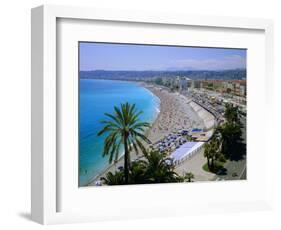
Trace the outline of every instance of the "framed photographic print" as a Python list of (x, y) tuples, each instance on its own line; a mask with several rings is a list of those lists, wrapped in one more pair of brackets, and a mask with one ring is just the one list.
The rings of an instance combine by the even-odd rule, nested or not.
[(89, 42), (79, 42), (79, 186), (124, 185), (229, 180), (246, 179), (246, 53), (246, 49), (233, 48), (197, 47)]
[(266, 113), (274, 104), (271, 89), (273, 82), (272, 59), (273, 55), (272, 26), (271, 20), (218, 17), (205, 17), (113, 11), (57, 6), (41, 6), (32, 10), (32, 219), (43, 224), (143, 217), (183, 215), (208, 212), (253, 210), (270, 208), (272, 179), (271, 175), (269, 143), (266, 133), (270, 131), (270, 114)]

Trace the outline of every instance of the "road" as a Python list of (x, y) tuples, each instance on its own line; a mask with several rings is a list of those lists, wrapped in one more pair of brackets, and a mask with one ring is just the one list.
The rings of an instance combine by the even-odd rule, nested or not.
[(215, 181), (216, 180), (235, 180), (246, 179), (246, 159), (242, 159), (244, 160), (234, 161), (227, 161), (224, 166), (227, 170), (225, 175), (216, 175)]

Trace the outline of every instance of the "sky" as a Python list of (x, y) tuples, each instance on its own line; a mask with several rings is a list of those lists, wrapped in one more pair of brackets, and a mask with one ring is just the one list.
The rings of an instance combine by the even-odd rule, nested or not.
[(246, 49), (213, 48), (193, 47), (165, 46), (149, 45), (138, 45), (122, 44), (106, 43), (80, 42), (80, 70), (84, 71), (93, 70), (134, 70), (138, 71), (147, 70), (216, 70), (241, 69), (246, 69)]

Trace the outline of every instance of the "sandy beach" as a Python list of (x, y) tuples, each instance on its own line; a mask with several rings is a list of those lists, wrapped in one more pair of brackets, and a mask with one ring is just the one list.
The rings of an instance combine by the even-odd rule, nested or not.
[[(204, 116), (198, 114), (198, 111), (195, 111), (193, 103), (190, 99), (178, 93), (173, 93), (161, 87), (147, 84), (141, 82), (141, 85), (150, 91), (156, 96), (160, 99), (160, 111), (156, 119), (147, 133), (148, 138), (154, 143), (171, 133), (180, 129), (199, 128), (203, 129), (210, 127), (206, 127), (206, 120)], [(113, 172), (117, 170), (119, 166), (123, 166), (123, 155), (117, 162), (111, 165), (107, 168), (98, 176), (92, 179), (88, 186), (95, 185), (95, 181), (99, 180), (101, 176), (104, 177), (107, 172), (111, 171)], [(131, 154), (131, 160), (137, 159), (142, 156), (136, 155), (133, 151)]]
[(182, 95), (178, 93), (173, 93), (166, 90), (158, 86), (154, 86), (145, 84), (142, 85), (149, 90), (160, 99), (161, 103), (160, 108), (160, 113), (155, 121), (152, 126), (148, 133), (148, 137), (153, 143), (161, 139), (167, 135), (171, 133), (180, 129), (187, 129), (193, 127), (200, 128), (204, 128), (204, 121), (198, 115), (190, 105), (191, 100)]

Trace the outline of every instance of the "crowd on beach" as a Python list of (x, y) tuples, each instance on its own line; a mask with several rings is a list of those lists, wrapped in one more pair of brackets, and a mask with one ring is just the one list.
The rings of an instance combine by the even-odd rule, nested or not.
[(157, 86), (153, 86), (145, 85), (151, 91), (160, 99), (161, 103), (161, 110), (157, 118), (153, 124), (148, 134), (148, 138), (154, 143), (174, 133), (178, 134), (179, 131), (186, 130), (196, 127), (197, 128), (204, 128), (204, 122), (196, 113), (189, 104), (191, 102), (186, 97), (178, 93), (171, 93), (164, 89)]

